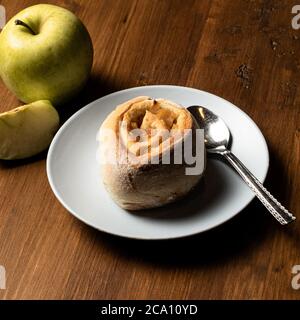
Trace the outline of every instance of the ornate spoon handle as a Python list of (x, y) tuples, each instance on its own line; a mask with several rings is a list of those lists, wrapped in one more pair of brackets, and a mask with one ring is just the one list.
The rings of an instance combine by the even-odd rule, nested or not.
[(275, 218), (278, 221), (283, 225), (287, 224), (291, 222), (297, 218), (292, 214), (279, 203), (262, 184), (244, 165), (231, 151), (227, 150), (221, 153), (227, 160), (232, 166), (240, 175), (246, 183), (252, 190), (263, 204)]

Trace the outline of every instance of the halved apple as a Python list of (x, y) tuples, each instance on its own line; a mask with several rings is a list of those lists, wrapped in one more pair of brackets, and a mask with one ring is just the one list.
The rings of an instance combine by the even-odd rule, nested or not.
[(20, 159), (30, 157), (39, 153), (48, 147), (59, 125), (59, 116), (56, 110), (48, 100), (41, 100), (28, 104), (0, 114), (0, 159), (10, 160), (15, 159)]

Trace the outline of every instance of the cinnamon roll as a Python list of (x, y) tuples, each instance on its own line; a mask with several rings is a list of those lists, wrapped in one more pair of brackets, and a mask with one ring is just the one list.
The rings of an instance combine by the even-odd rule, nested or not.
[[(203, 139), (197, 139), (196, 131), (197, 127), (190, 113), (184, 108), (173, 102), (163, 99), (152, 99), (146, 96), (141, 96), (130, 100), (118, 106), (107, 117), (101, 126), (98, 135), (99, 146), (98, 150), (102, 177), (104, 185), (115, 202), (121, 207), (128, 210), (135, 210), (158, 207), (174, 201), (186, 195), (198, 183), (202, 176), (205, 168), (205, 151)], [(191, 170), (196, 165), (190, 160), (197, 161), (197, 170)], [(190, 151), (190, 159), (186, 156)]]

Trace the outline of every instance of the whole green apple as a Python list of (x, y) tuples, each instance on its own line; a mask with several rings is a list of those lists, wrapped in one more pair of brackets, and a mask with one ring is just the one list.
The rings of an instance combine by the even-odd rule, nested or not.
[(25, 9), (12, 18), (3, 29), (0, 35), (0, 75), (7, 87), (22, 101), (28, 103), (40, 100), (50, 100), (54, 105), (58, 105), (68, 100), (79, 92), (89, 77), (93, 61), (93, 48), (90, 36), (84, 25), (72, 12), (57, 6), (45, 4), (39, 4)]

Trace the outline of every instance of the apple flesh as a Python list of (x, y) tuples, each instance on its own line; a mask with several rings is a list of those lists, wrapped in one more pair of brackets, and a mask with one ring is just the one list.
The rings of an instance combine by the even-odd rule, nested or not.
[(90, 36), (84, 25), (72, 12), (57, 6), (45, 4), (39, 4), (27, 8), (20, 12), (7, 23), (0, 34), (0, 76), (9, 89), (23, 102), (28, 103), (44, 99), (49, 100), (56, 106), (68, 100), (79, 92), (86, 82), (90, 73), (93, 61), (93, 48)]
[(30, 104), (19, 107), (7, 112), (0, 114), (0, 159), (10, 160), (15, 159), (20, 159), (30, 157), (39, 153), (48, 147), (59, 125), (59, 116), (56, 110), (52, 105), (50, 101), (42, 100)]

